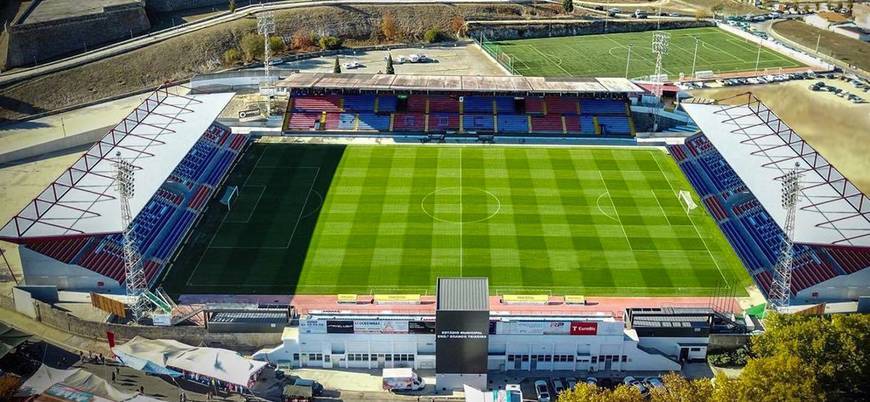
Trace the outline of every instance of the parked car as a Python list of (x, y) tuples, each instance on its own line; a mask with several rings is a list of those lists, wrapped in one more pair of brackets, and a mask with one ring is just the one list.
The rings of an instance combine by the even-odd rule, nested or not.
[(547, 383), (545, 380), (537, 380), (534, 382), (534, 386), (537, 398), (539, 402), (550, 402), (551, 399)]
[(618, 8), (611, 8), (607, 10), (607, 12), (608, 16), (613, 17), (618, 16), (616, 15), (622, 11)]
[(592, 385), (598, 385), (598, 380), (597, 378), (593, 376), (590, 376), (585, 379), (585, 380), (587, 384)]
[(570, 378), (566, 378), (567, 389), (572, 390), (576, 387), (577, 383), (577, 379), (572, 377), (568, 377)]
[(664, 386), (663, 382), (662, 382), (661, 378), (657, 377), (648, 377), (644, 379), (644, 383), (647, 387), (651, 389), (656, 388), (663, 388)]
[(275, 66), (283, 64), (285, 62), (283, 59), (279, 58), (274, 58), (270, 60), (268, 64), (271, 66)]
[(522, 401), (523, 397), (520, 384), (506, 384), (505, 389), (506, 393), (510, 396), (512, 400)]
[(562, 383), (560, 379), (555, 379), (553, 382), (553, 386), (554, 394), (558, 396), (560, 394), (565, 390), (564, 384)]
[(646, 11), (642, 10), (636, 10), (634, 13), (634, 17), (640, 19), (645, 19), (648, 17), (648, 13)]
[(344, 66), (347, 69), (354, 69), (363, 67), (363, 65), (357, 61), (352, 61), (345, 63)]
[(625, 385), (632, 386), (636, 388), (640, 391), (641, 394), (646, 394), (648, 391), (646, 387), (639, 381), (633, 377), (629, 376), (624, 378), (623, 382)]
[(309, 379), (297, 378), (293, 385), (301, 387), (310, 387), (312, 391), (314, 396), (318, 396), (322, 394), (324, 389), (323, 385), (318, 382), (314, 380)]

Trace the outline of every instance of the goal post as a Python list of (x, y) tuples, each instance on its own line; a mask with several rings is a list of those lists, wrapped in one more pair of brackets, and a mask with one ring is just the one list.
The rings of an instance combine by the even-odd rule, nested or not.
[(679, 190), (678, 197), (685, 209), (686, 213), (688, 213), (697, 208), (697, 205), (691, 197), (691, 193), (685, 190)]
[(228, 186), (224, 192), (223, 196), (221, 198), (220, 203), (226, 206), (227, 210), (231, 210), (231, 207), (235, 200), (238, 196), (239, 191), (237, 186)]

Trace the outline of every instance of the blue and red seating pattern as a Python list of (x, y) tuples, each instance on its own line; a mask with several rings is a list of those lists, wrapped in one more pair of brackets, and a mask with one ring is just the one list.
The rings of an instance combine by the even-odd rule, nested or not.
[[(753, 195), (747, 189), (740, 178), (703, 134), (697, 134), (687, 139), (684, 145), (668, 145), (669, 151), (701, 197), (706, 208), (714, 218), (751, 275), (764, 293), (768, 294), (773, 281), (774, 270), (784, 239), (783, 231)], [(793, 251), (794, 260), (791, 290), (793, 294), (838, 276), (854, 273), (870, 266), (870, 248), (824, 246), (796, 244)]]
[[(172, 173), (164, 186), (160, 187), (131, 223), (133, 239), (142, 258), (147, 281), (152, 284), (166, 264), (167, 260), (178, 247), (211, 196), (215, 194), (218, 185), (228, 172), (249, 137), (230, 133), (228, 128), (215, 124), (210, 126)], [(125, 271), (122, 247), (123, 238), (120, 234), (82, 236), (45, 240), (27, 240), (24, 244), (27, 248), (64, 263), (80, 266), (115, 280), (123, 286), (125, 279)], [(171, 181), (181, 185), (168, 185)]]
[(634, 135), (626, 100), (598, 99), (584, 99), (567, 96), (529, 96), (522, 98), (503, 96), (469, 95), (465, 96), (413, 94), (401, 98), (394, 95), (359, 94), (355, 95), (310, 95), (296, 94), (290, 102), (284, 129), (288, 131), (333, 131), (345, 133), (376, 131), (380, 132), (475, 133), (492, 133), (510, 135), (535, 134), (574, 136), (592, 136), (598, 134), (605, 136), (626, 137)]

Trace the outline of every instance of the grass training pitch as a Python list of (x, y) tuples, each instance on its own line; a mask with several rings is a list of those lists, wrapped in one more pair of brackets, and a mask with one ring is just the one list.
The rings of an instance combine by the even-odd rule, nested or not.
[(732, 249), (702, 206), (688, 213), (676, 193), (692, 188), (671, 158), (659, 149), (582, 147), (352, 146), (255, 143), (244, 155), (226, 183), (240, 187), (240, 194), (229, 210), (214, 200), (170, 271), (163, 285), (172, 294), (216, 293), (239, 294), (432, 293), (437, 276), (489, 277), (492, 293), (538, 293), (637, 296), (666, 295), (695, 296), (716, 294), (727, 284), (736, 288), (739, 295), (750, 279)]
[[(638, 32), (487, 42), (488, 46), (509, 56), (516, 73), (529, 76), (571, 76), (622, 77), (626, 75), (626, 65), (628, 60), (628, 78), (652, 75), (655, 71), (655, 59), (651, 47), (653, 31)], [(674, 80), (681, 74), (692, 75), (693, 58), (697, 39), (698, 50), (695, 71), (711, 70), (715, 73), (754, 71), (758, 60), (758, 70), (780, 68), (799, 67), (803, 65), (793, 59), (714, 27), (667, 30), (670, 35), (669, 51), (663, 58), (663, 70)], [(632, 51), (629, 60), (629, 47)]]

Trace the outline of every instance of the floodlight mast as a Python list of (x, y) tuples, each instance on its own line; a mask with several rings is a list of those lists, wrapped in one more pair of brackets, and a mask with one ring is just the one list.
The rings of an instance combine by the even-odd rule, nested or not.
[(275, 32), (275, 25), (274, 14), (271, 12), (264, 12), (257, 15), (257, 20), (258, 32), (264, 35), (264, 79), (261, 85), (261, 92), (265, 88), (266, 96), (266, 112), (267, 118), (271, 116), (271, 103), (270, 98), (273, 87), (272, 83), (273, 79), (271, 75), (271, 51), (269, 35)]
[[(656, 58), (655, 65), (655, 70), (652, 82), (652, 91), (658, 102), (660, 102), (663, 91), (663, 81), (662, 73), (663, 69), (662, 64), (664, 55), (668, 54), (670, 39), (670, 33), (666, 32), (658, 31), (653, 33), (652, 44), (652, 51)], [(654, 124), (653, 131), (658, 130), (659, 113), (654, 113)]]
[(137, 322), (146, 315), (150, 304), (144, 294), (147, 290), (147, 283), (144, 273), (144, 269), (138, 249), (135, 243), (135, 235), (131, 224), (133, 219), (130, 207), (130, 200), (134, 195), (135, 191), (134, 182), (134, 174), (135, 166), (122, 158), (120, 152), (116, 152), (116, 179), (115, 184), (119, 195), (121, 219), (123, 231), (123, 238), (122, 242), (126, 279), (126, 294), (129, 299), (131, 315), (134, 322)]
[(802, 175), (799, 169), (800, 164), (796, 163), (793, 169), (789, 170), (782, 178), (781, 205), (787, 214), (783, 229), (785, 235), (781, 246), (779, 259), (775, 268), (774, 277), (768, 300), (768, 310), (781, 310), (789, 306), (791, 293), (791, 277), (793, 261), (793, 240), (795, 229), (796, 205), (800, 198), (800, 179)]

